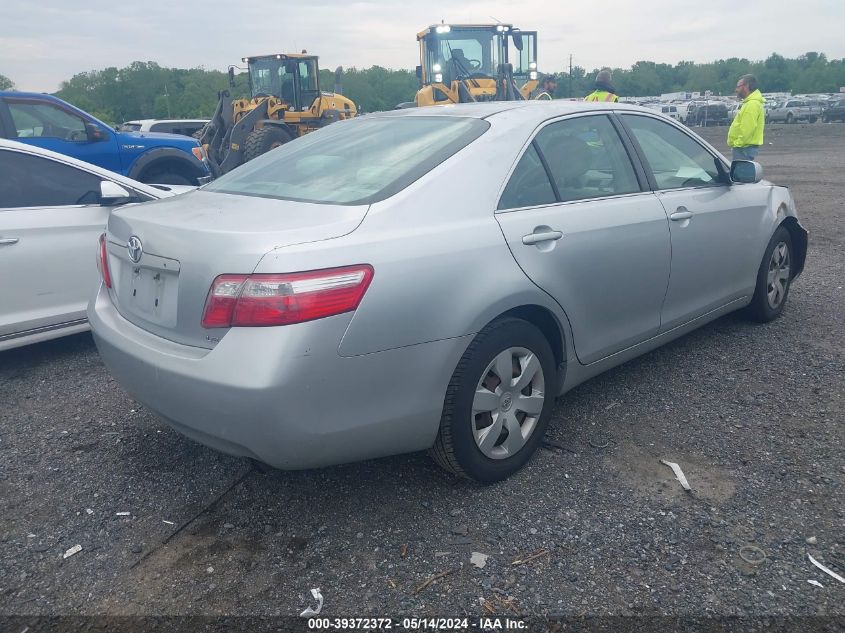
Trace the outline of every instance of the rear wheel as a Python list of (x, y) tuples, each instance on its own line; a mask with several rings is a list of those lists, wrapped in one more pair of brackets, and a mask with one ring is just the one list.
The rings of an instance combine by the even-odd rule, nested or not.
[(817, 121), (817, 117), (814, 115), (809, 117), (809, 123), (814, 123)]
[(782, 312), (788, 296), (792, 276), (793, 246), (789, 231), (781, 225), (771, 239), (758, 270), (754, 295), (750, 304), (746, 310), (748, 316), (752, 319), (759, 322), (767, 322), (776, 319)]
[(438, 436), (430, 452), (435, 461), (446, 469), (479, 482), (495, 482), (506, 478), (518, 470), (527, 462), (538, 446), (548, 425), (555, 397), (556, 373), (553, 352), (544, 335), (532, 324), (517, 318), (505, 318), (494, 322), (477, 335), (462, 357), (448, 386)]
[(794, 122), (794, 118), (792, 113), (788, 113), (786, 117), (786, 123), (790, 124)]
[(244, 162), (247, 162), (291, 140), (290, 134), (285, 130), (279, 127), (265, 125), (264, 127), (256, 129), (249, 133), (244, 144)]

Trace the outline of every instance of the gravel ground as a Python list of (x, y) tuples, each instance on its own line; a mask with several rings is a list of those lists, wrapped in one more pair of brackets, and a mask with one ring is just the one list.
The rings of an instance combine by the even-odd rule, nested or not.
[[(324, 615), (486, 615), (491, 612), (527, 615), (821, 616), (843, 623), (845, 586), (811, 566), (807, 553), (826, 563), (845, 555), (843, 419), (845, 384), (845, 213), (845, 124), (770, 126), (761, 159), (768, 178), (791, 187), (812, 242), (805, 273), (793, 287), (784, 316), (770, 325), (753, 325), (731, 315), (585, 384), (560, 399), (547, 437), (562, 448), (546, 447), (516, 477), (484, 488), (443, 474), (423, 455), (410, 455), (308, 472), (260, 472), (245, 461), (218, 454), (176, 434), (131, 399), (109, 377), (88, 334), (0, 354), (0, 615), (109, 615), (295, 615), (311, 603), (309, 588), (320, 587), (325, 597)], [(694, 490), (685, 494), (662, 459), (680, 463)], [(702, 133), (723, 151), (726, 128), (710, 128)], [(487, 556), (483, 569), (470, 563), (473, 551)], [(755, 565), (742, 560), (763, 550), (766, 558)], [(63, 553), (77, 544), (83, 549), (67, 559)]]

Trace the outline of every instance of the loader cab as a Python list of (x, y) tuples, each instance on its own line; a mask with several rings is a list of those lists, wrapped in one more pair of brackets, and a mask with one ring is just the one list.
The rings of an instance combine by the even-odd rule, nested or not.
[(496, 79), (500, 64), (513, 63), (514, 77), (522, 80), (537, 79), (536, 55), (537, 51), (537, 33), (533, 31), (522, 31), (510, 25), (453, 25), (441, 24), (432, 26), (417, 34), (420, 50), (421, 65), (418, 70), (421, 86), (436, 84), (450, 84), (455, 80), (478, 79)]
[(308, 110), (320, 95), (318, 57), (306, 55), (289, 55), (277, 54), (245, 58), (248, 64), (251, 98), (272, 96), (280, 99), (289, 105), (291, 110), (298, 111)]

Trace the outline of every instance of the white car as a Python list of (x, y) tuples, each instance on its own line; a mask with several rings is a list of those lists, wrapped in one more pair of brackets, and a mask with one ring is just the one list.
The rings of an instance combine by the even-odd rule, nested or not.
[(679, 115), (677, 106), (673, 104), (651, 103), (645, 105), (645, 107), (660, 112), (666, 116), (675, 120), (679, 120)]
[(144, 184), (104, 169), (61, 154), (13, 141), (0, 139), (0, 298), (0, 351), (83, 331), (89, 329), (85, 311), (88, 300), (97, 283), (97, 241), (104, 228), (111, 210), (120, 205), (169, 197), (194, 188)]
[(139, 120), (126, 121), (119, 126), (120, 130), (125, 131), (166, 133), (177, 134), (187, 136), (192, 136), (201, 129), (208, 123), (209, 119), (145, 119)]

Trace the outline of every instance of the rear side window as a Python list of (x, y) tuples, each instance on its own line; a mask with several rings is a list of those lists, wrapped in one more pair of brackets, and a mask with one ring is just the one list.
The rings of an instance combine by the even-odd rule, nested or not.
[(516, 167), (502, 195), (498, 206), (499, 210), (527, 207), (555, 203), (556, 197), (547, 173), (532, 142), (523, 155)]
[(640, 188), (633, 167), (622, 142), (607, 116), (585, 116), (553, 123), (542, 129), (536, 137), (536, 142), (546, 161), (562, 202), (638, 192)]
[(399, 117), (364, 117), (338, 123), (290, 142), (255, 159), (221, 177), (203, 189), (207, 191), (311, 202), (343, 204), (369, 204), (386, 198), (400, 191), (476, 139), (488, 129), (489, 123), (479, 119), (442, 116), (403, 116)]
[(51, 160), (14, 151), (0, 150), (0, 208), (59, 206), (98, 204), (100, 196), (99, 190), (101, 179), (93, 174)]

